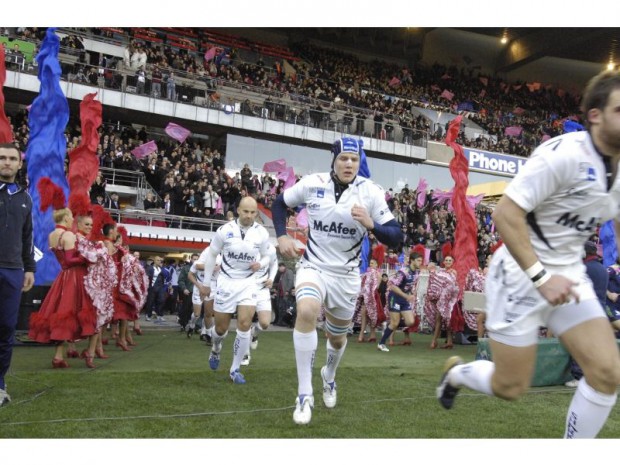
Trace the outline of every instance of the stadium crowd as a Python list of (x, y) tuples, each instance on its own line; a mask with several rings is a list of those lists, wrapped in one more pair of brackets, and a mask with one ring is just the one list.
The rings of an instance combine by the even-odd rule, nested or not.
[[(475, 66), (460, 68), (435, 64), (428, 66), (417, 63), (412, 69), (383, 61), (364, 62), (352, 54), (320, 47), (307, 42), (291, 44), (290, 50), (299, 60), (287, 60), (264, 56), (256, 51), (240, 53), (234, 46), (218, 45), (219, 54), (206, 60), (204, 48), (188, 49), (167, 43), (166, 36), (154, 30), (147, 36), (133, 37), (131, 28), (123, 28), (127, 45), (123, 59), (103, 56), (97, 66), (78, 62), (72, 70), (73, 78), (88, 84), (121, 87), (124, 77), (114, 74), (114, 69), (124, 69), (136, 74), (127, 77), (126, 83), (135, 86), (138, 93), (149, 93), (157, 97), (178, 99), (180, 76), (205, 83), (206, 95), (217, 101), (219, 97), (217, 86), (246, 86), (259, 89), (268, 96), (260, 105), (253, 105), (249, 99), (239, 104), (239, 110), (244, 113), (324, 128), (336, 123), (336, 109), (345, 114), (339, 121), (343, 131), (360, 135), (395, 140), (398, 126), (399, 142), (412, 143), (425, 131), (432, 140), (443, 140), (446, 128), (431, 121), (416, 110), (426, 109), (462, 115), (483, 129), (474, 137), (466, 137), (462, 131), (457, 142), (469, 147), (523, 156), (528, 156), (532, 148), (545, 139), (564, 133), (564, 122), (577, 120), (579, 97), (565, 90), (536, 82), (508, 82), (500, 78), (482, 74)], [(62, 38), (68, 49), (81, 51), (80, 34), (107, 35), (104, 29), (88, 28)], [(24, 40), (38, 40), (42, 33), (36, 28), (17, 28), (13, 35)], [(296, 110), (289, 106), (293, 102), (302, 102), (307, 105)], [(208, 34), (197, 28), (198, 43), (205, 44), (199, 38)], [(98, 67), (106, 70), (101, 77)]]

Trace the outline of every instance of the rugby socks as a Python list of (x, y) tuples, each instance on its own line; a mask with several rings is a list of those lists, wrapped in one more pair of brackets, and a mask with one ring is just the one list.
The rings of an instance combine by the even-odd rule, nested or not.
[[(211, 328), (212, 344), (212, 351), (218, 353), (221, 349), (223, 340), (227, 336), (228, 332), (228, 331), (223, 334), (225, 335), (219, 335), (214, 327)], [(218, 348), (218, 351), (216, 352), (215, 348)]]
[(383, 332), (381, 339), (379, 343), (381, 345), (385, 345), (387, 341), (393, 332), (393, 331), (388, 325), (384, 331)]
[(605, 394), (597, 391), (587, 384), (585, 377), (581, 377), (567, 414), (564, 438), (595, 438), (605, 423), (617, 399), (617, 394)]
[(245, 331), (241, 331), (237, 329), (236, 336), (233, 347), (233, 360), (230, 371), (231, 373), (236, 370), (240, 368), (241, 362), (245, 354), (249, 353), (251, 334), (251, 330)]
[(336, 371), (346, 347), (347, 341), (345, 338), (343, 346), (339, 349), (336, 349), (332, 347), (330, 340), (328, 338), (326, 345), (327, 350), (327, 354), (325, 376), (327, 382), (333, 382), (335, 378)]
[(492, 396), (494, 395), (492, 390), (491, 379), (495, 369), (494, 363), (487, 360), (478, 360), (462, 365), (457, 365), (452, 368), (449, 373), (448, 380), (449, 384), (455, 387), (459, 387), (464, 386), (476, 391)]
[(316, 330), (306, 333), (302, 333), (295, 329), (293, 332), (293, 337), (298, 379), (298, 395), (313, 395), (312, 380), (312, 371), (314, 359), (318, 344), (318, 336)]

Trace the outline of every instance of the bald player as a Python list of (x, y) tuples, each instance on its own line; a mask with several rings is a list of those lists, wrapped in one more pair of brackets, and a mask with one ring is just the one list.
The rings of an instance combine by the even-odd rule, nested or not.
[(207, 250), (204, 269), (204, 280), (200, 292), (203, 298), (210, 294), (210, 278), (216, 263), (217, 254), (222, 255), (220, 272), (218, 277), (214, 303), (215, 325), (212, 331), (212, 349), (209, 359), (210, 369), (215, 370), (219, 367), (220, 357), (223, 341), (227, 334), (232, 316), (237, 312), (237, 332), (233, 350), (233, 360), (230, 370), (230, 379), (235, 384), (245, 384), (245, 378), (240, 372), (241, 363), (250, 346), (252, 320), (256, 310), (258, 289), (256, 274), (261, 268), (268, 267), (271, 258), (270, 251), (269, 233), (264, 227), (256, 222), (257, 211), (257, 202), (251, 197), (243, 197), (237, 210), (238, 218), (223, 225), (218, 229)]

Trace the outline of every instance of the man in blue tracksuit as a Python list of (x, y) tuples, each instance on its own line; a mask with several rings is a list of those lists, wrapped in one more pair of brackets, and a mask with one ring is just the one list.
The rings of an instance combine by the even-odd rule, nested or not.
[(0, 250), (0, 407), (12, 400), (6, 391), (5, 376), (10, 366), (22, 292), (26, 292), (31, 289), (34, 283), (35, 262), (34, 256), (32, 216), (32, 201), (27, 191), (15, 183), (15, 178), (22, 165), (21, 154), (12, 143), (0, 143), (0, 242), (2, 246)]

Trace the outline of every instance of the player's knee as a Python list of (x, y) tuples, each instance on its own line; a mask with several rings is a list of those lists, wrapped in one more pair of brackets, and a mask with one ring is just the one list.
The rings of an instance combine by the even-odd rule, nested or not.
[(606, 392), (615, 392), (620, 383), (620, 363), (615, 357), (614, 359), (604, 360), (600, 360), (595, 363), (589, 364), (589, 366), (582, 371), (584, 371), (584, 375), (589, 385), (597, 391)]
[(504, 380), (493, 377), (492, 382), (492, 389), (495, 396), (504, 400), (513, 401), (519, 399), (527, 390), (529, 386), (527, 383), (516, 380)]

